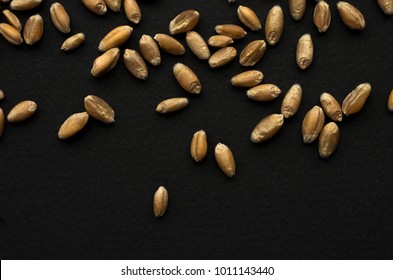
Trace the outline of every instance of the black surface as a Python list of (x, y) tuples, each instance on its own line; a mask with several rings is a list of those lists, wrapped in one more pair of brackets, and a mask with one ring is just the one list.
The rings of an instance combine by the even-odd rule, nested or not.
[[(22, 124), (7, 124), (4, 135), (0, 142), (0, 254), (2, 259), (253, 259), (370, 259), (393, 258), (393, 211), (392, 160), (393, 116), (386, 108), (387, 97), (393, 86), (392, 72), (393, 17), (384, 16), (375, 1), (351, 0), (365, 15), (367, 26), (363, 32), (352, 32), (344, 26), (335, 7), (336, 1), (328, 1), (332, 9), (332, 22), (327, 34), (319, 34), (312, 22), (314, 1), (308, 1), (306, 14), (299, 23), (291, 19), (286, 1), (240, 1), (230, 6), (226, 0), (206, 1), (166, 1), (140, 1), (143, 18), (124, 47), (138, 49), (137, 42), (142, 34), (168, 33), (168, 22), (182, 10), (197, 9), (202, 17), (196, 29), (205, 39), (214, 34), (214, 26), (223, 23), (240, 23), (236, 15), (237, 4), (244, 4), (254, 8), (264, 25), (268, 10), (275, 4), (282, 4), (285, 16), (284, 34), (278, 46), (269, 47), (265, 56), (255, 68), (263, 71), (266, 83), (276, 83), (285, 93), (295, 81), (303, 86), (303, 102), (297, 115), (286, 122), (281, 132), (267, 144), (253, 145), (248, 138), (253, 128), (267, 114), (279, 112), (282, 96), (270, 103), (258, 103), (248, 100), (244, 90), (231, 87), (228, 79), (243, 70), (236, 60), (222, 69), (212, 70), (188, 51), (182, 58), (163, 54), (161, 67), (150, 69), (148, 81), (142, 82), (129, 75), (121, 59), (113, 71), (98, 80), (89, 74), (93, 60), (99, 55), (97, 47), (101, 38), (115, 26), (128, 23), (123, 11), (119, 15), (109, 11), (103, 18), (92, 14), (78, 1), (62, 1), (72, 20), (72, 33), (85, 32), (87, 40), (81, 48), (68, 55), (58, 50), (66, 37), (54, 28), (49, 17), (50, 0), (31, 12), (17, 13), (23, 21), (38, 11), (46, 21), (43, 40), (35, 46), (13, 46), (0, 38), (0, 86), (7, 96), (0, 104), (6, 113), (21, 100), (32, 99), (38, 103), (39, 110), (33, 118)], [(306, 146), (301, 140), (301, 119), (311, 107), (319, 103), (321, 92), (330, 92), (341, 102), (352, 89), (362, 82), (370, 82), (374, 90), (361, 113), (344, 119), (339, 125), (341, 132), (339, 147), (329, 160), (319, 159), (316, 142)], [(116, 123), (110, 127), (91, 120), (83, 132), (70, 141), (57, 140), (57, 129), (69, 115), (83, 110), (83, 98), (88, 94), (95, 94), (107, 100), (116, 111)], [(203, 86), (200, 96), (191, 96), (182, 90), (174, 79), (171, 69), (176, 62), (182, 62), (190, 66), (199, 76)], [(296, 41), (303, 33), (311, 33), (314, 43), (316, 57), (308, 71), (300, 71), (295, 62)], [(220, 141), (232, 148), (237, 164), (237, 173), (234, 179), (227, 179), (216, 165), (213, 154), (214, 147)], [(202, 128), (208, 133), (208, 157), (200, 164), (194, 163), (189, 155), (189, 143), (193, 133)], [(155, 107), (161, 100), (179, 96), (190, 97), (191, 103), (187, 109), (172, 116), (162, 116), (155, 113)], [(159, 185), (167, 186), (170, 197), (168, 211), (162, 219), (155, 219), (152, 210), (152, 196)], [(247, 42), (264, 36), (264, 32), (249, 32), (249, 36), (233, 45), (240, 51)], [(179, 37), (184, 44), (184, 34)]]

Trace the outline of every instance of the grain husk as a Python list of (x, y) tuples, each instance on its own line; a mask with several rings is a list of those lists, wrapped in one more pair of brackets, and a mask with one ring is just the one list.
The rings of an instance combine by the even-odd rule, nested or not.
[(170, 22), (169, 27), (169, 31), (171, 35), (173, 35), (187, 32), (195, 28), (199, 21), (199, 12), (195, 10), (185, 10), (178, 15)]
[(209, 38), (208, 43), (210, 46), (215, 47), (221, 48), (226, 47), (228, 46), (234, 42), (232, 38), (226, 35), (214, 35)]
[(318, 136), (323, 127), (325, 120), (324, 112), (323, 112), (322, 108), (318, 106), (314, 106), (311, 110), (308, 111), (303, 120), (302, 127), (302, 131), (303, 139), (304, 143), (310, 143), (314, 141)]
[(250, 140), (255, 143), (261, 143), (266, 141), (270, 139), (278, 133), (281, 129), (284, 123), (284, 116), (281, 114), (271, 114), (260, 121), (253, 130), (250, 137)]
[(203, 130), (198, 130), (193, 136), (191, 141), (190, 150), (191, 157), (197, 162), (198, 162), (202, 161), (205, 157), (207, 153), (207, 136), (205, 131)]
[(137, 24), (141, 21), (142, 15), (139, 5), (136, 0), (124, 0), (124, 8), (126, 16), (131, 23)]
[(104, 123), (109, 124), (115, 122), (115, 113), (108, 103), (101, 98), (97, 96), (93, 95), (89, 95), (84, 98), (84, 105), (87, 113), (92, 117)]
[(198, 94), (200, 93), (202, 88), (199, 80), (196, 74), (187, 66), (181, 63), (176, 63), (173, 68), (173, 72), (176, 79), (179, 84), (183, 89), (192, 94)]
[(122, 25), (117, 27), (113, 29), (108, 33), (104, 37), (100, 42), (98, 48), (100, 51), (104, 52), (112, 48), (114, 48), (120, 46), (126, 42), (130, 36), (133, 30), (134, 29), (130, 26), (126, 25)]
[(266, 40), (268, 44), (273, 45), (277, 44), (280, 40), (282, 36), (284, 27), (284, 17), (282, 9), (280, 6), (276, 5), (269, 12), (266, 21), (265, 28), (265, 32)]
[(37, 109), (37, 105), (34, 101), (28, 100), (21, 102), (14, 106), (8, 114), (7, 116), (7, 120), (11, 123), (24, 121), (31, 117), (36, 111)]
[(240, 55), (239, 60), (240, 65), (245, 66), (253, 66), (262, 58), (266, 51), (266, 44), (264, 40), (255, 40), (246, 45), (242, 51)]
[(311, 64), (313, 60), (314, 52), (313, 43), (310, 34), (304, 34), (304, 35), (300, 37), (297, 45), (296, 58), (297, 63), (299, 67), (303, 70), (307, 69)]
[(24, 11), (32, 9), (36, 7), (42, 3), (42, 0), (12, 0), (9, 7), (13, 10), (20, 11)]
[(189, 103), (188, 99), (186, 98), (170, 98), (159, 103), (156, 108), (156, 112), (163, 114), (171, 113), (184, 109)]
[(337, 3), (337, 8), (339, 12), (341, 18), (345, 25), (349, 28), (353, 30), (363, 30), (366, 26), (366, 24), (365, 19), (363, 15), (356, 7), (351, 4), (350, 3), (341, 1)]
[(10, 43), (14, 45), (19, 45), (23, 43), (23, 39), (20, 32), (15, 28), (9, 24), (5, 23), (0, 23), (0, 34)]
[(114, 68), (117, 62), (120, 55), (120, 49), (118, 48), (112, 48), (94, 60), (92, 70), (91, 68), (91, 73), (94, 77), (98, 77), (103, 75), (108, 72)]
[(206, 43), (200, 34), (194, 31), (188, 31), (186, 35), (186, 42), (191, 51), (201, 60), (205, 60), (209, 59), (210, 55), (210, 51)]
[(365, 83), (358, 85), (353, 91), (346, 96), (342, 103), (342, 110), (345, 115), (348, 116), (358, 112), (363, 108), (367, 99), (371, 93), (371, 85), (368, 83)]
[(236, 57), (237, 53), (236, 49), (232, 47), (225, 47), (215, 52), (209, 59), (209, 61), (208, 61), (211, 68), (216, 68), (221, 67), (227, 64), (233, 60)]
[(62, 51), (68, 52), (73, 50), (80, 46), (85, 40), (85, 35), (82, 33), (78, 33), (74, 35), (65, 40), (62, 45), (61, 48)]
[(290, 118), (296, 114), (300, 106), (302, 98), (302, 89), (300, 85), (298, 84), (294, 84), (288, 91), (285, 95), (282, 102), (281, 107), (281, 113), (284, 117), (285, 118)]
[(261, 23), (258, 17), (254, 11), (250, 8), (245, 6), (240, 5), (237, 10), (237, 14), (239, 18), (240, 21), (246, 26), (253, 31), (257, 31), (261, 29), (262, 28)]
[(329, 5), (324, 1), (319, 1), (315, 7), (313, 16), (313, 20), (315, 25), (320, 33), (326, 32), (329, 27), (330, 27), (331, 19), (331, 13)]
[(38, 14), (37, 14), (30, 17), (29, 18), (25, 24), (23, 32), (24, 41), (29, 45), (33, 45), (41, 39), (43, 35), (43, 27), (44, 29), (43, 21), (42, 17)]
[(139, 47), (142, 55), (147, 62), (154, 66), (159, 66), (161, 63), (161, 55), (160, 50), (156, 42), (151, 36), (147, 35), (142, 35), (142, 36), (139, 42)]
[(232, 151), (231, 151), (229, 147), (224, 144), (220, 143), (218, 143), (215, 148), (214, 154), (215, 156), (216, 161), (218, 165), (225, 175), (229, 177), (233, 177), (235, 175), (236, 171), (236, 166)]
[(68, 33), (71, 31), (70, 24), (70, 18), (67, 12), (64, 7), (64, 6), (57, 2), (56, 2), (51, 5), (50, 10), (50, 14), (52, 21), (57, 29), (61, 32), (64, 33)]
[(290, 13), (293, 19), (297, 21), (301, 20), (305, 12), (306, 8), (306, 0), (289, 0), (289, 7)]
[(89, 114), (86, 112), (82, 112), (80, 113), (76, 113), (67, 118), (61, 126), (58, 132), (58, 137), (63, 140), (71, 137), (77, 133), (84, 128), (87, 123), (89, 118)]
[(85, 6), (88, 9), (92, 12), (98, 15), (103, 15), (107, 12), (107, 8), (106, 4), (104, 0), (81, 0), (82, 2)]
[(325, 92), (320, 97), (320, 102), (323, 109), (326, 115), (327, 116), (334, 121), (338, 122), (342, 121), (342, 111), (341, 106), (337, 100), (330, 94)]
[(158, 43), (159, 47), (166, 52), (173, 55), (182, 55), (186, 52), (184, 47), (179, 41), (172, 37), (168, 35), (160, 33), (159, 33), (154, 36), (154, 40)]
[(264, 102), (273, 100), (277, 98), (281, 93), (281, 89), (275, 85), (271, 84), (261, 84), (263, 85), (259, 85), (252, 88), (247, 91), (247, 97), (251, 99), (251, 100)]
[(153, 211), (156, 218), (162, 217), (165, 213), (167, 209), (169, 197), (168, 192), (164, 186), (160, 186), (157, 190), (154, 195), (153, 202)]
[(146, 80), (148, 76), (148, 69), (142, 57), (137, 51), (129, 49), (126, 49), (123, 56), (124, 64), (125, 62), (126, 67), (133, 76), (137, 78), (142, 80)]
[(240, 39), (246, 36), (247, 34), (247, 32), (240, 26), (233, 24), (225, 24), (221, 25), (217, 25), (215, 28), (216, 33), (220, 35), (225, 35), (230, 37), (233, 39)]
[(384, 13), (388, 15), (392, 15), (393, 13), (393, 0), (377, 0), (378, 3), (381, 9)]
[(333, 122), (330, 122), (323, 127), (319, 136), (318, 146), (319, 154), (321, 158), (327, 158), (332, 155), (338, 145), (340, 134), (338, 126)]
[(250, 70), (238, 74), (232, 77), (230, 81), (233, 86), (240, 87), (253, 87), (261, 83), (264, 77), (263, 73), (261, 71), (255, 70)]

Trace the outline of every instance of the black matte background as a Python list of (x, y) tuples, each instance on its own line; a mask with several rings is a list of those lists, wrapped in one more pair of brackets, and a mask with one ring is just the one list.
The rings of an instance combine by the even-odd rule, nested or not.
[[(89, 74), (100, 39), (115, 26), (128, 23), (123, 11), (119, 15), (111, 12), (101, 17), (92, 14), (78, 1), (62, 1), (72, 19), (72, 33), (85, 32), (88, 41), (74, 53), (65, 54), (58, 49), (67, 36), (57, 31), (50, 21), (49, 8), (52, 1), (47, 1), (34, 11), (17, 13), (24, 22), (33, 12), (42, 14), (45, 24), (44, 38), (35, 46), (12, 46), (0, 37), (0, 86), (7, 96), (0, 104), (6, 113), (20, 100), (35, 99), (39, 107), (37, 114), (24, 124), (7, 124), (0, 146), (0, 254), (2, 259), (308, 259), (369, 259), (392, 258), (393, 254), (392, 115), (386, 108), (387, 97), (393, 86), (392, 74), (393, 56), (393, 17), (384, 16), (375, 1), (351, 0), (365, 15), (367, 26), (363, 32), (352, 32), (344, 26), (335, 7), (336, 1), (328, 1), (332, 9), (332, 23), (327, 33), (320, 35), (312, 23), (314, 1), (308, 1), (306, 14), (300, 22), (293, 21), (289, 15), (287, 1), (239, 1), (234, 5), (229, 5), (226, 0), (204, 1), (190, 0), (152, 1), (140, 1), (143, 18), (124, 47), (138, 49), (137, 42), (142, 34), (168, 33), (168, 22), (182, 10), (197, 9), (202, 16), (196, 29), (205, 39), (214, 34), (214, 26), (223, 23), (240, 23), (235, 13), (239, 3), (254, 8), (264, 25), (268, 10), (275, 4), (282, 4), (285, 16), (284, 35), (277, 46), (268, 48), (264, 58), (255, 66), (265, 74), (264, 82), (277, 84), (285, 93), (295, 81), (303, 86), (303, 102), (297, 115), (286, 122), (281, 132), (270, 142), (259, 146), (248, 141), (252, 128), (267, 114), (279, 112), (282, 96), (270, 103), (258, 103), (248, 100), (244, 90), (231, 87), (228, 79), (243, 70), (236, 61), (220, 69), (212, 70), (188, 51), (182, 58), (163, 54), (161, 67), (150, 69), (148, 81), (142, 82), (129, 75), (121, 59), (113, 71), (98, 80)], [(324, 91), (332, 93), (340, 102), (355, 87), (364, 81), (372, 84), (372, 94), (360, 114), (347, 118), (340, 124), (341, 136), (339, 147), (329, 160), (319, 159), (316, 142), (306, 146), (301, 140), (301, 119), (311, 107), (319, 103), (319, 96)], [(95, 94), (107, 100), (116, 111), (116, 123), (110, 127), (91, 120), (84, 131), (70, 141), (57, 140), (57, 129), (70, 114), (83, 110), (83, 98), (88, 94)], [(174, 79), (171, 69), (176, 61), (190, 65), (199, 76), (203, 86), (200, 96), (191, 96), (182, 90)], [(295, 62), (296, 41), (303, 33), (312, 33), (316, 56), (308, 71), (300, 71)], [(220, 141), (232, 148), (237, 164), (237, 175), (232, 179), (226, 178), (216, 165), (213, 155), (214, 147)], [(207, 158), (200, 164), (194, 163), (189, 155), (189, 143), (193, 133), (202, 128), (208, 133), (209, 150)], [(162, 116), (155, 113), (155, 107), (161, 100), (180, 96), (189, 97), (191, 104), (186, 110), (172, 116)], [(159, 185), (166, 185), (171, 202), (163, 219), (155, 219), (152, 210), (152, 196)], [(240, 51), (247, 42), (264, 36), (264, 32), (249, 32), (249, 36), (233, 45)], [(184, 34), (179, 39), (184, 43)]]

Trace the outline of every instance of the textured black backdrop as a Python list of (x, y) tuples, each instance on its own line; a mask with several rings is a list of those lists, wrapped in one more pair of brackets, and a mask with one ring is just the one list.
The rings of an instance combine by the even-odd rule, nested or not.
[[(49, 15), (50, 0), (33, 11), (18, 13), (23, 22), (33, 13), (41, 13), (45, 23), (44, 38), (35, 47), (13, 46), (0, 38), (0, 86), (7, 96), (0, 104), (6, 113), (20, 100), (35, 99), (39, 107), (37, 114), (26, 123), (6, 125), (4, 136), (0, 141), (0, 254), (3, 259), (225, 259), (337, 259), (393, 258), (393, 211), (392, 160), (393, 116), (386, 108), (387, 97), (392, 87), (393, 17), (384, 16), (375, 1), (351, 0), (365, 15), (367, 26), (363, 32), (352, 32), (343, 25), (335, 7), (336, 1), (328, 1), (332, 9), (332, 23), (327, 33), (320, 35), (312, 23), (314, 1), (308, 1), (306, 14), (300, 22), (293, 21), (289, 15), (287, 1), (237, 1), (236, 5), (229, 5), (226, 0), (204, 1), (188, 0), (140, 1), (143, 18), (124, 47), (136, 48), (141, 34), (168, 33), (168, 22), (182, 10), (197, 9), (202, 17), (196, 29), (205, 39), (214, 34), (214, 26), (223, 23), (240, 23), (236, 15), (237, 4), (244, 4), (254, 8), (264, 24), (268, 10), (275, 4), (282, 4), (285, 16), (285, 27), (282, 39), (277, 46), (268, 48), (264, 58), (255, 66), (265, 74), (264, 82), (277, 84), (285, 93), (294, 82), (300, 83), (304, 91), (303, 102), (297, 115), (286, 122), (281, 132), (267, 144), (257, 145), (250, 142), (249, 135), (254, 126), (268, 114), (279, 112), (282, 96), (270, 103), (258, 103), (248, 100), (244, 90), (231, 87), (228, 79), (243, 70), (236, 61), (221, 69), (212, 70), (188, 51), (182, 58), (163, 54), (161, 67), (150, 69), (148, 81), (142, 82), (129, 75), (121, 59), (113, 71), (98, 80), (89, 74), (93, 60), (99, 55), (97, 47), (101, 38), (114, 27), (128, 23), (123, 11), (119, 14), (109, 12), (103, 17), (92, 14), (78, 1), (62, 1), (72, 20), (72, 33), (85, 32), (87, 40), (81, 48), (69, 55), (58, 50), (67, 35), (60, 34), (51, 23)], [(316, 143), (305, 145), (301, 140), (301, 119), (311, 107), (319, 103), (319, 96), (324, 91), (332, 93), (340, 102), (354, 88), (362, 82), (371, 82), (373, 91), (363, 111), (340, 122), (341, 136), (339, 147), (329, 160), (319, 159)], [(95, 94), (107, 100), (116, 111), (116, 123), (110, 127), (91, 120), (83, 132), (70, 141), (57, 140), (57, 129), (70, 114), (83, 110), (83, 98), (88, 94)], [(199, 76), (203, 86), (200, 96), (190, 96), (181, 89), (174, 79), (171, 68), (178, 61), (191, 66)], [(226, 178), (216, 165), (213, 155), (214, 145), (221, 141), (232, 148), (237, 164), (237, 175), (232, 179)], [(308, 71), (300, 71), (295, 62), (296, 41), (303, 33), (311, 33), (314, 43), (316, 56)], [(193, 133), (201, 128), (207, 132), (209, 146), (207, 158), (200, 164), (194, 163), (189, 155), (189, 143)], [(162, 116), (155, 113), (155, 107), (161, 100), (180, 96), (190, 97), (188, 109), (172, 116)], [(162, 219), (155, 219), (152, 210), (152, 196), (159, 185), (167, 186), (170, 196), (168, 211)], [(233, 45), (240, 51), (247, 42), (264, 36), (264, 32), (249, 32), (249, 36)], [(184, 43), (184, 34), (179, 39)]]

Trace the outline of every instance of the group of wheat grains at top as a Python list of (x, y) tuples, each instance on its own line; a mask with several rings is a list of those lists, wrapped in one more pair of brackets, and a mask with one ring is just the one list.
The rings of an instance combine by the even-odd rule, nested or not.
[[(148, 78), (148, 69), (145, 60), (153, 67), (161, 64), (161, 50), (175, 56), (185, 54), (184, 45), (171, 35), (186, 33), (185, 41), (192, 53), (201, 60), (207, 60), (211, 68), (222, 67), (235, 59), (238, 51), (230, 44), (248, 35), (243, 27), (235, 24), (222, 24), (215, 27), (216, 35), (211, 36), (206, 42), (194, 29), (199, 21), (200, 13), (195, 10), (185, 10), (176, 16), (169, 24), (169, 35), (160, 33), (154, 36), (144, 35), (139, 39), (139, 50), (125, 49), (123, 55), (125, 66), (134, 77), (144, 80)], [(303, 142), (310, 143), (318, 138), (319, 155), (323, 158), (328, 158), (336, 149), (339, 139), (339, 129), (336, 122), (341, 122), (344, 115), (348, 116), (361, 110), (371, 92), (370, 83), (359, 84), (340, 104), (330, 93), (323, 93), (320, 98), (321, 107), (316, 105), (305, 115), (302, 125)], [(265, 40), (255, 40), (247, 44), (239, 54), (239, 64), (245, 67), (252, 67), (265, 55), (266, 43), (273, 46), (280, 41), (284, 28), (284, 16), (282, 8), (276, 5), (269, 10), (265, 24)], [(252, 142), (259, 143), (269, 140), (279, 132), (284, 123), (284, 119), (292, 117), (298, 110), (302, 99), (302, 87), (295, 83), (285, 95), (282, 101), (280, 114), (271, 114), (260, 121), (253, 130), (250, 137)], [(66, 139), (76, 134), (88, 123), (89, 116), (108, 124), (115, 122), (115, 112), (106, 101), (95, 95), (87, 95), (84, 100), (85, 111), (73, 114), (61, 125), (57, 135), (61, 139)], [(38, 14), (31, 16), (26, 22), (22, 32), (22, 24), (16, 15), (6, 8), (2, 13), (8, 23), (0, 23), (0, 33), (10, 44), (19, 45), (25, 42), (31, 46), (42, 38), (44, 26), (42, 17)], [(134, 28), (128, 25), (122, 25), (111, 30), (100, 42), (98, 48), (103, 54), (94, 60), (91, 73), (94, 77), (102, 76), (114, 68), (120, 56), (120, 48), (129, 38)], [(250, 70), (237, 74), (229, 80), (233, 86), (247, 88), (247, 98), (261, 102), (275, 100), (281, 93), (280, 88), (272, 84), (261, 84), (264, 77), (263, 72), (256, 70)], [(134, 24), (138, 24), (143, 16), (137, 0), (80, 0), (88, 9), (99, 16), (105, 14), (108, 8), (115, 12), (120, 12), (122, 3), (127, 19)], [(174, 77), (183, 89), (191, 94), (199, 94), (202, 89), (199, 79), (191, 68), (181, 63), (176, 63), (173, 68)], [(366, 25), (364, 17), (360, 11), (350, 3), (341, 1), (337, 3), (338, 12), (344, 24), (349, 28), (355, 30), (363, 30)], [(296, 62), (302, 70), (307, 69), (313, 61), (313, 43), (310, 34), (305, 34), (298, 39), (296, 54)], [(235, 162), (231, 149), (222, 143), (217, 143), (214, 153), (218, 166), (229, 177), (234, 177), (236, 168)], [(62, 33), (71, 33), (70, 17), (63, 5), (56, 2), (50, 6), (50, 16), (55, 27)], [(7, 116), (8, 122), (21, 122), (32, 116), (37, 109), (37, 104), (30, 100), (21, 101), (11, 109)], [(329, 5), (324, 1), (317, 1), (314, 11), (313, 20), (318, 32), (326, 32), (330, 26), (331, 14)], [(207, 137), (205, 131), (200, 130), (193, 135), (190, 147), (191, 157), (197, 162), (202, 161), (207, 153)], [(251, 8), (240, 5), (237, 10), (238, 18), (244, 26), (253, 31), (258, 31), (263, 28), (258, 16)], [(155, 110), (162, 115), (184, 109), (189, 103), (188, 98), (171, 98), (160, 102)], [(153, 209), (156, 217), (164, 216), (168, 203), (168, 191), (161, 185), (154, 194)], [(10, 9), (14, 11), (23, 11), (30, 10), (41, 4), (44, 0), (0, 0), (0, 2), (9, 2)], [(297, 21), (303, 17), (306, 7), (306, 0), (288, 0), (290, 13), (293, 19)], [(69, 52), (80, 46), (85, 40), (84, 33), (78, 33), (65, 40), (61, 47), (62, 51)], [(383, 12), (389, 15), (393, 14), (393, 0), (376, 0)], [(0, 137), (3, 133), (5, 120), (3, 111), (0, 107)], [(388, 109), (393, 111), (393, 89), (388, 98)], [(208, 46), (219, 49), (211, 54)], [(325, 125), (325, 115), (332, 120)], [(5, 97), (0, 89), (0, 99)], [(236, 0), (228, 0), (230, 4)]]

